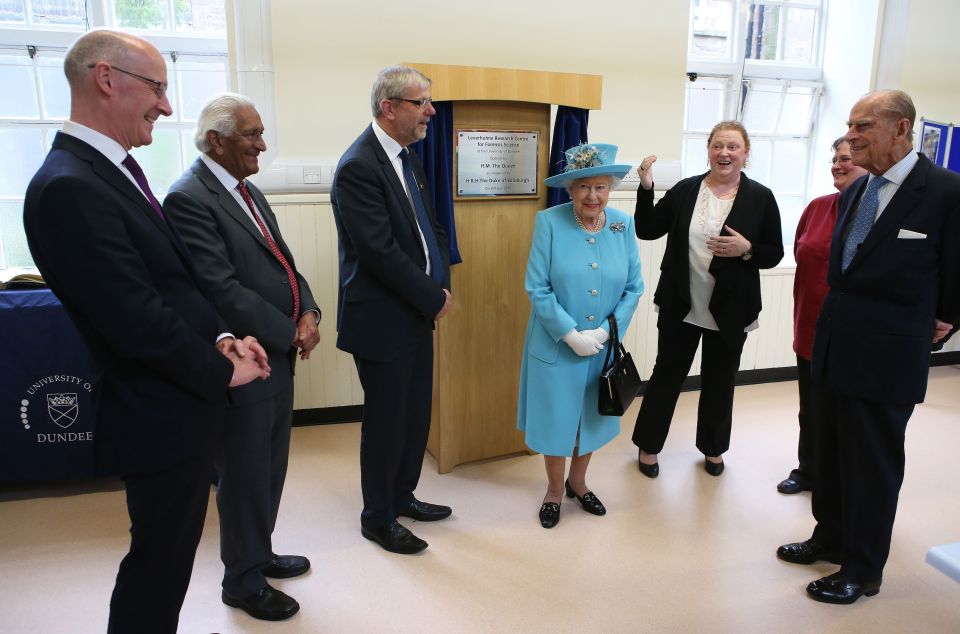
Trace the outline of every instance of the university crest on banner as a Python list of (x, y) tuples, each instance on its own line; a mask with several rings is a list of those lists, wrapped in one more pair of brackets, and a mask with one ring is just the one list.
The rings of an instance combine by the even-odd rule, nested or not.
[(69, 427), (76, 421), (79, 409), (77, 393), (49, 393), (46, 396), (48, 414), (53, 422), (60, 427), (65, 429)]

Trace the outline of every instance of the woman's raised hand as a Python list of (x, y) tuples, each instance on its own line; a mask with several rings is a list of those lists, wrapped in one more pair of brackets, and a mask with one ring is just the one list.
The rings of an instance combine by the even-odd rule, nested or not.
[(652, 189), (653, 185), (652, 165), (657, 159), (657, 155), (650, 155), (643, 159), (637, 169), (637, 173), (642, 187), (646, 190)]

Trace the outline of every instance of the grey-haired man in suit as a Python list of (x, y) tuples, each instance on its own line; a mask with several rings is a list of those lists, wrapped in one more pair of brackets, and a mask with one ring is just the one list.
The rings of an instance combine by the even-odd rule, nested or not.
[(233, 391), (217, 453), (217, 466), (220, 477), (217, 498), (221, 527), (221, 557), (225, 566), (222, 599), (227, 605), (240, 608), (259, 620), (287, 619), (300, 609), (296, 600), (268, 584), (266, 578), (287, 578), (305, 573), (311, 565), (305, 556), (274, 554), (272, 540), (287, 468), (292, 418), (294, 369), (298, 351), (305, 360), (318, 342), (319, 310), (280, 233), (277, 220), (262, 193), (245, 178), (259, 171), (258, 155), (266, 150), (262, 121), (252, 101), (242, 95), (226, 93), (214, 97), (201, 109), (194, 142), (202, 154), (171, 188), (164, 202), (164, 213), (179, 230), (188, 247), (204, 291), (235, 335), (254, 335), (268, 353), (273, 372), (268, 380)]
[(337, 347), (353, 355), (364, 393), (364, 404), (360, 456), (364, 508), (361, 514), (361, 534), (390, 552), (410, 554), (422, 551), (428, 544), (396, 521), (399, 515), (427, 522), (450, 517), (450, 507), (420, 501), (413, 495), (420, 476), (431, 416), (434, 321), (445, 317), (451, 306), (448, 241), (431, 206), (419, 160), (406, 147), (424, 139), (433, 110), (428, 77), (406, 65), (382, 69), (373, 85), (371, 101), (374, 120), (341, 157), (330, 194), (339, 238), (340, 278), (337, 324)]

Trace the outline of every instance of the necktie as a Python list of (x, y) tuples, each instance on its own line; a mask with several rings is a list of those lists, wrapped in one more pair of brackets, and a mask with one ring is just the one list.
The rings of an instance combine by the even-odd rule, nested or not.
[(164, 216), (160, 205), (149, 186), (148, 182), (142, 169), (132, 155), (129, 154), (123, 159), (122, 164), (130, 172), (140, 189), (146, 196), (151, 205), (162, 220)]
[(296, 275), (293, 269), (271, 236), (264, 223), (257, 212), (248, 189), (243, 181), (239, 181), (237, 188), (248, 207), (252, 215), (264, 237), (270, 250), (284, 269), (287, 275), (293, 299), (293, 320), (297, 321), (299, 314), (300, 295)]
[(443, 265), (438, 243), (430, 220), (427, 214), (422, 196), (413, 172), (408, 149), (403, 149), (400, 154), (404, 176), (414, 207), (419, 227), (426, 243), (431, 265), (431, 277), (434, 281), (442, 282), (443, 276), (442, 269)]
[(879, 188), (889, 181), (881, 176), (876, 176), (870, 180), (863, 195), (844, 244), (842, 258), (842, 270), (846, 271), (858, 248), (867, 236), (875, 221), (879, 205)]

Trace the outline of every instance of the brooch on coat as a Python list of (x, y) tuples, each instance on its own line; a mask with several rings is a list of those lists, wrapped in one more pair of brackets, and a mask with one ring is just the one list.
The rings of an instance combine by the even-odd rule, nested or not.
[(621, 221), (616, 222), (610, 224), (610, 230), (615, 233), (625, 231), (625, 223)]

